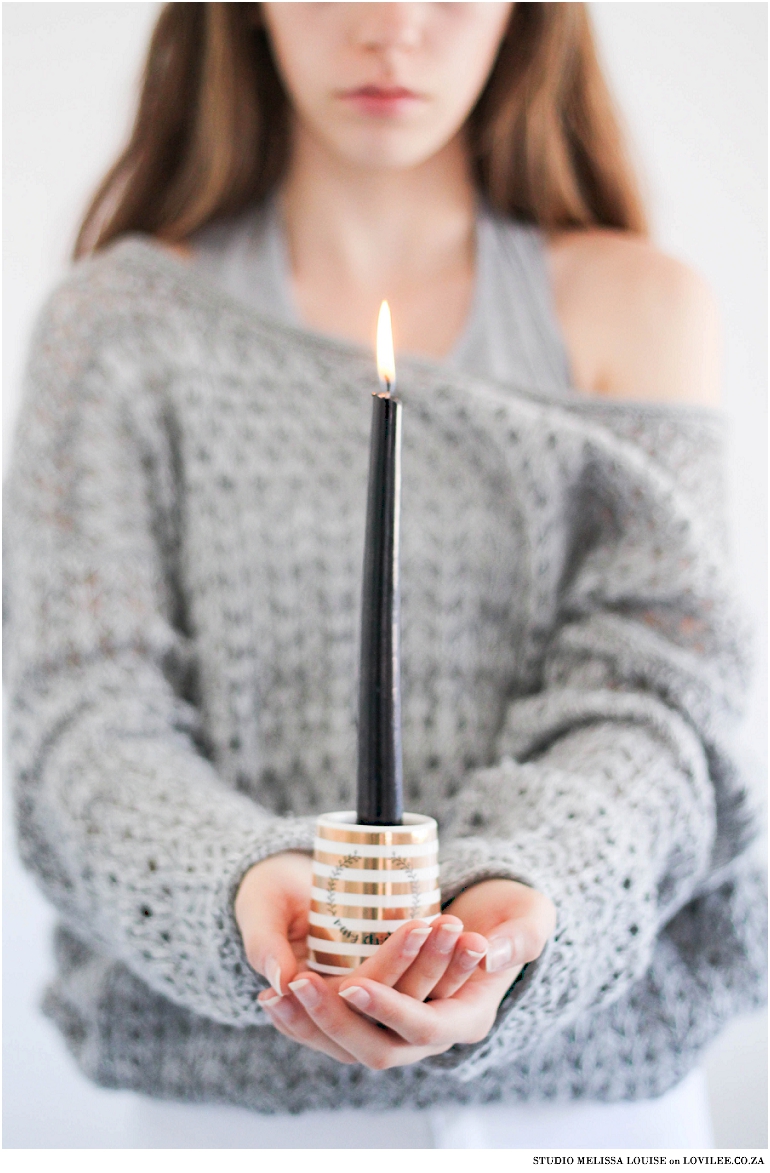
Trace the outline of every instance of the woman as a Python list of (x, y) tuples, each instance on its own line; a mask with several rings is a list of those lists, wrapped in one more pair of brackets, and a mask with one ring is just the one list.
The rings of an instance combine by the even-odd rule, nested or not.
[[(744, 860), (749, 820), (724, 733), (741, 686), (743, 642), (720, 576), (721, 549), (699, 519), (720, 441), (709, 406), (718, 386), (713, 303), (697, 279), (642, 240), (643, 220), (595, 59), (580, 5), (175, 5), (164, 9), (153, 42), (134, 136), (86, 215), (77, 253), (97, 252), (53, 299), (35, 345), (11, 493), (9, 607), (21, 829), (27, 857), (62, 912), (61, 974), (47, 1002), (84, 1068), (98, 1081), (175, 1098), (225, 1100), (268, 1111), (524, 1100), (647, 1101), (681, 1082), (727, 1014), (755, 1004), (762, 963), (757, 885)], [(367, 345), (382, 296), (392, 303), (409, 424), (404, 496), (404, 732), (409, 805), (441, 819), (445, 912), (429, 934), (407, 924), (351, 980), (326, 980), (303, 970), (313, 813), (349, 804), (362, 419), (358, 405), (370, 365), (350, 343)], [(679, 1087), (651, 1119), (648, 1144), (701, 1143), (703, 1137), (662, 1130), (665, 1114), (687, 1115)], [(590, 1143), (623, 1143), (600, 1112)], [(509, 1107), (505, 1144), (522, 1143), (521, 1118)]]

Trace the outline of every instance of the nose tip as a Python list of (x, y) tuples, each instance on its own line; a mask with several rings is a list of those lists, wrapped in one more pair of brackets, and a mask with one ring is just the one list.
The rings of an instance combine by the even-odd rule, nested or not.
[(360, 5), (362, 17), (358, 37), (359, 43), (367, 49), (373, 50), (394, 49), (413, 50), (419, 47), (422, 37), (422, 28), (419, 11), (424, 5), (405, 3), (368, 3)]

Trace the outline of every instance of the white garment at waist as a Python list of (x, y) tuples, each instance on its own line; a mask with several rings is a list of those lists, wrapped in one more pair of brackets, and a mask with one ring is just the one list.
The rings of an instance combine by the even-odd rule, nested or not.
[(695, 1071), (673, 1090), (656, 1100), (608, 1104), (579, 1101), (567, 1104), (531, 1103), (421, 1110), (312, 1112), (296, 1116), (265, 1116), (228, 1106), (174, 1104), (137, 1098), (133, 1122), (132, 1148), (477, 1148), (711, 1148), (713, 1143), (705, 1077), (702, 1071)]

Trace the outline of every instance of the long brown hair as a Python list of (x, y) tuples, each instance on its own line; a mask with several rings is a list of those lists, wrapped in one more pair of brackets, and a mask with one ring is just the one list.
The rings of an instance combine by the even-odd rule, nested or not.
[[(261, 199), (280, 182), (288, 160), (290, 136), (289, 102), (276, 68), (264, 26), (253, 3), (174, 3), (165, 4), (151, 38), (135, 122), (128, 144), (99, 187), (84, 217), (74, 250), (77, 258), (128, 232), (150, 233), (171, 242), (180, 241), (211, 220), (238, 212)], [(538, 224), (547, 231), (573, 227), (605, 226), (643, 234), (647, 230), (644, 210), (611, 99), (599, 66), (588, 12), (582, 3), (515, 3), (493, 70), (469, 118), (468, 134), (479, 190), (497, 212)]]

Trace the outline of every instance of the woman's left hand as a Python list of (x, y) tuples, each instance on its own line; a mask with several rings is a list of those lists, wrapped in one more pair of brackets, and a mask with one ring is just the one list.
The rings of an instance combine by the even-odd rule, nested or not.
[(556, 923), (553, 902), (530, 887), (510, 880), (489, 880), (473, 886), (452, 902), (426, 938), (422, 921), (403, 926), (350, 976), (329, 979), (312, 972), (301, 973), (290, 984), (291, 993), (278, 998), (274, 991), (265, 991), (259, 998), (276, 1028), (288, 1037), (346, 1063), (360, 1063), (375, 1070), (410, 1064), (461, 1043), (475, 1043), (487, 1037), (502, 999), (525, 963), (539, 956)]

